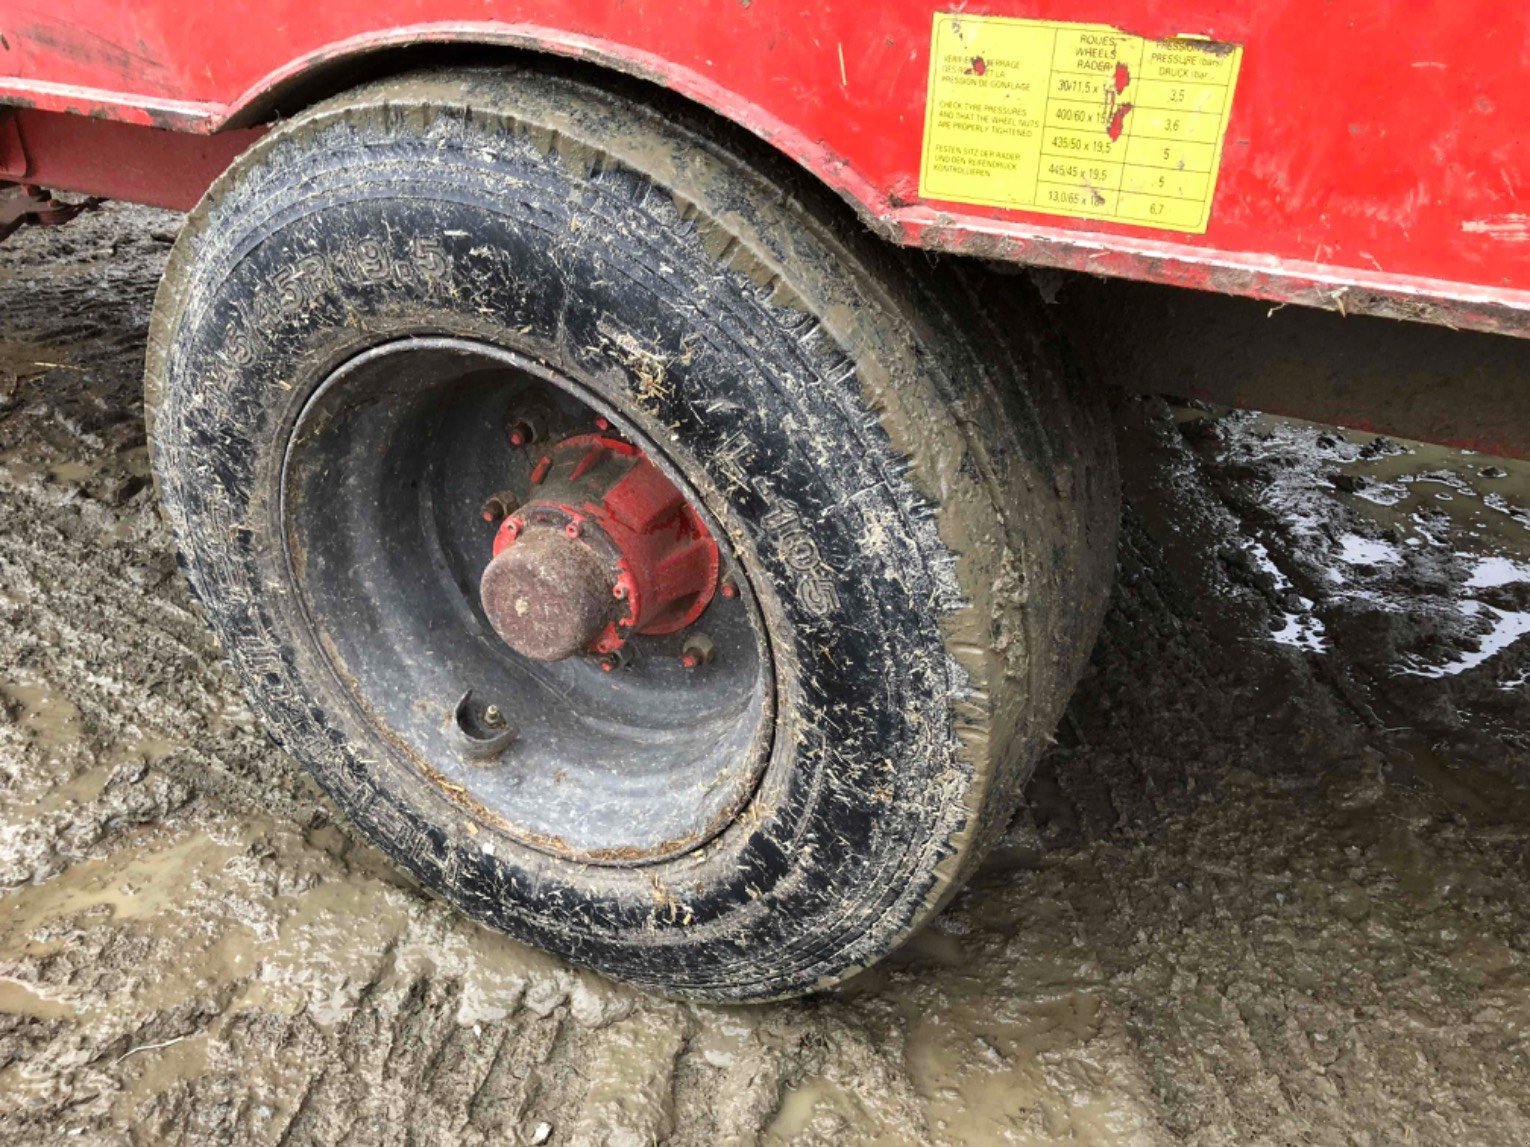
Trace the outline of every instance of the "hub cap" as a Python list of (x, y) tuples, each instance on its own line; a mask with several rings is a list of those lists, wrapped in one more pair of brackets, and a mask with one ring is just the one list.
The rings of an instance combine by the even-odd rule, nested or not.
[(502, 523), (493, 542), (493, 556), (479, 585), (483, 608), (495, 631), (512, 649), (530, 658), (552, 662), (581, 653), (610, 654), (623, 647), (632, 636), (672, 634), (699, 619), (716, 589), (720, 562), (717, 543), (683, 494), (637, 446), (607, 435), (579, 435), (564, 439), (539, 459), (529, 475), (536, 498)]
[(525, 656), (542, 661), (557, 661), (589, 650), (612, 623), (614, 611), (613, 582), (595, 551), (586, 543), (568, 538), (561, 529), (539, 527), (524, 532), (486, 566), (480, 588), (483, 607), (495, 631), (510, 647)]

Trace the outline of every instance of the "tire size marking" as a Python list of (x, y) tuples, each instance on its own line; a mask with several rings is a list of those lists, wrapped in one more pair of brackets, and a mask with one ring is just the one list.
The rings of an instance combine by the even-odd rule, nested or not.
[(772, 487), (762, 476), (749, 474), (748, 466), (752, 453), (748, 443), (739, 433), (726, 440), (716, 455), (717, 466), (727, 481), (730, 494), (752, 490), (767, 507), (761, 523), (765, 533), (772, 539), (776, 552), (792, 579), (794, 595), (801, 606), (814, 617), (825, 618), (839, 610), (841, 604), (828, 565), (795, 507), (778, 498)]
[(417, 235), (409, 240), (407, 258), (395, 258), (378, 239), (363, 239), (329, 253), (305, 255), (255, 286), (250, 302), (236, 306), (239, 322), (227, 335), (228, 355), (236, 367), (252, 367), (261, 354), (261, 333), (306, 312), (340, 287), (414, 283), (436, 288), (449, 282), (453, 263), (439, 239)]

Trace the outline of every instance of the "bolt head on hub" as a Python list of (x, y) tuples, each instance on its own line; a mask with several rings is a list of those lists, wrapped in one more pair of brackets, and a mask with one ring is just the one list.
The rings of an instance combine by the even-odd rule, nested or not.
[(687, 637), (683, 645), (680, 659), (682, 666), (688, 669), (695, 669), (710, 663), (715, 655), (715, 644), (707, 634), (698, 632)]

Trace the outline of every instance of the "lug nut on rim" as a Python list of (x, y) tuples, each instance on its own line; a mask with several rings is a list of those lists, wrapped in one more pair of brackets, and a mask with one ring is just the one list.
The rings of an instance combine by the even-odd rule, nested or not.
[(525, 447), (547, 438), (556, 416), (553, 410), (540, 401), (534, 399), (511, 408), (506, 417), (505, 430), (510, 446), (517, 448)]
[(632, 662), (632, 652), (630, 646), (622, 645), (604, 654), (599, 660), (599, 665), (603, 672), (611, 672), (625, 667)]
[(711, 662), (715, 655), (715, 646), (711, 638), (703, 633), (696, 633), (688, 636), (682, 648), (680, 659), (682, 666), (688, 669), (698, 668)]
[(519, 508), (519, 503), (517, 498), (506, 490), (491, 495), (484, 503), (481, 509), (481, 515), (484, 521), (493, 524), (497, 524)]

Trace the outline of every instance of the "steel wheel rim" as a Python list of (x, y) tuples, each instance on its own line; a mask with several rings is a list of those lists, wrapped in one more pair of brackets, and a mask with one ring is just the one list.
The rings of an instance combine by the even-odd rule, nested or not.
[[(367, 730), (473, 819), (550, 855), (593, 864), (640, 865), (671, 858), (699, 847), (731, 824), (754, 790), (770, 755), (775, 716), (775, 682), (767, 631), (747, 569), (731, 552), (716, 517), (673, 457), (591, 385), (499, 347), (453, 338), (411, 338), (376, 346), (338, 366), (311, 394), (291, 427), (282, 466), (280, 512), (287, 567), (309, 636)], [(531, 493), (530, 476), (543, 452), (511, 446), (506, 431), (530, 399), (554, 401), (559, 419), (598, 421), (643, 453), (682, 494), (721, 551), (718, 589), (695, 624), (668, 635), (630, 637), (631, 661), (616, 668), (583, 656), (547, 663), (533, 661), (504, 644), (476, 592), (500, 527), (482, 517), (491, 492)], [(681, 660), (698, 632), (710, 641), (709, 661)]]

